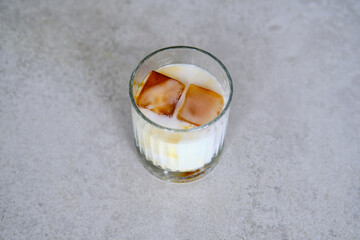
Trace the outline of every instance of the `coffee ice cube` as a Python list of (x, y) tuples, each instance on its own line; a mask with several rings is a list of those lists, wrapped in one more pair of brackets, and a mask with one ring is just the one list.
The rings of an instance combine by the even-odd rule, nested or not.
[(137, 106), (148, 109), (156, 113), (161, 115), (165, 115), (171, 117), (174, 113), (177, 104), (183, 92), (185, 85), (179, 81), (162, 74), (155, 71), (151, 71), (140, 93), (137, 98)]
[(185, 96), (185, 99), (183, 104), (179, 110), (177, 117), (180, 121), (181, 120), (188, 122), (197, 126), (200, 126), (209, 122), (218, 116), (222, 110), (224, 105), (224, 101), (222, 96), (215, 92), (198, 86), (193, 84), (190, 84)]

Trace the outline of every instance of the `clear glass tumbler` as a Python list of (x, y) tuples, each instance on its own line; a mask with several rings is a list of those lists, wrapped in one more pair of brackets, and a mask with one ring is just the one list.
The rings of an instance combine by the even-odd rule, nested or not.
[[(188, 182), (200, 178), (213, 169), (218, 162), (220, 153), (223, 147), (225, 134), (227, 126), (233, 90), (232, 80), (230, 75), (223, 63), (213, 55), (203, 50), (197, 48), (186, 46), (174, 46), (161, 49), (154, 52), (145, 57), (138, 65), (132, 73), (129, 86), (129, 92), (131, 104), (132, 119), (135, 142), (141, 162), (150, 173), (163, 180), (175, 182)], [(135, 97), (142, 83), (150, 71), (155, 70), (159, 68), (171, 64), (191, 64), (201, 68), (213, 75), (220, 84), (223, 89), (224, 95), (224, 109), (215, 119), (208, 123), (191, 129), (175, 129), (164, 127), (148, 119), (140, 110), (136, 103)]]

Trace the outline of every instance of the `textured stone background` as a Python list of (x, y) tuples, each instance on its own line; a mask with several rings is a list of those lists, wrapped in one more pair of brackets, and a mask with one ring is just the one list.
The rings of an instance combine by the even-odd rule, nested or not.
[[(245, 1), (122, 1), (118, 0), (88, 1), (35, 1), (1, 0), (0, 5), (0, 239), (253, 239), (360, 239), (360, 1)], [(212, 173), (200, 180), (189, 184), (174, 184), (161, 181), (149, 174), (137, 159), (133, 142), (129, 110), (128, 85), (130, 74), (142, 57), (154, 50), (162, 47), (181, 44), (197, 46), (213, 53), (225, 63), (233, 77), (235, 90), (226, 144), (219, 164)]]

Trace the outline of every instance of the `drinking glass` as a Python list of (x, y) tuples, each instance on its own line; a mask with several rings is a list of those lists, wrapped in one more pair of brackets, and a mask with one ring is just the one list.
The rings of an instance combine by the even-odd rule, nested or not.
[[(200, 178), (211, 171), (215, 167), (219, 160), (219, 155), (223, 147), (230, 109), (230, 105), (233, 92), (233, 88), (231, 76), (223, 63), (217, 58), (208, 52), (198, 48), (187, 46), (175, 46), (160, 49), (151, 53), (140, 62), (132, 73), (129, 85), (129, 92), (131, 104), (132, 123), (133, 127), (135, 142), (139, 158), (143, 165), (150, 173), (163, 180), (174, 182), (189, 182)], [(175, 129), (164, 127), (150, 120), (142, 113), (136, 103), (136, 97), (142, 82), (145, 80), (149, 72), (170, 64), (190, 64), (201, 68), (213, 75), (220, 84), (223, 90), (224, 107), (221, 113), (213, 120), (203, 125), (188, 129)]]

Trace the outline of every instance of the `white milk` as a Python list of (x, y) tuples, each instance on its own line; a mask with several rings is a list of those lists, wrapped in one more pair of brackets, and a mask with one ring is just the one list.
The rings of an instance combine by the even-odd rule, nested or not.
[[(177, 132), (160, 129), (150, 124), (146, 121), (133, 110), (133, 119), (134, 131), (137, 145), (146, 158), (158, 167), (172, 171), (178, 171), (183, 172), (196, 170), (210, 162), (212, 158), (216, 156), (222, 147), (228, 118), (228, 112), (215, 123), (208, 127), (199, 131), (189, 132)], [(148, 118), (159, 125), (169, 128), (176, 129), (189, 129), (197, 126), (181, 121), (176, 118), (177, 113), (183, 102), (185, 97), (187, 88), (190, 83), (209, 89), (223, 96), (223, 90), (216, 78), (206, 71), (193, 65), (185, 64), (173, 64), (156, 69), (156, 71), (170, 77), (178, 80), (185, 84), (185, 89), (179, 101), (172, 117), (159, 115), (147, 109), (140, 108), (141, 112)], [(139, 89), (136, 97), (141, 90)]]

